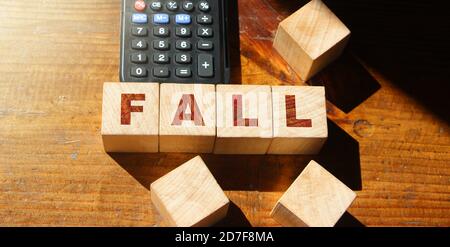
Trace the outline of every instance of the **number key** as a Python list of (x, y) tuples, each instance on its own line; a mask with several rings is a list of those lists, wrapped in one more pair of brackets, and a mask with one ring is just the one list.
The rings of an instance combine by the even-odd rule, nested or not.
[(192, 58), (190, 54), (186, 53), (177, 53), (175, 56), (175, 61), (180, 64), (187, 64), (191, 63)]
[(132, 35), (135, 36), (147, 36), (148, 31), (146, 27), (135, 26), (133, 27), (132, 28)]
[(139, 39), (134, 39), (136, 40), (132, 40), (132, 49), (141, 50), (143, 50), (147, 49), (147, 42), (145, 40)]
[(186, 27), (176, 27), (176, 35), (180, 37), (189, 37), (191, 36), (191, 32), (190, 28)]
[(133, 66), (131, 69), (131, 76), (136, 77), (146, 77), (147, 75), (147, 69), (145, 67), (139, 66)]
[(176, 42), (176, 49), (181, 50), (191, 50), (192, 46), (190, 42), (189, 41), (179, 40), (177, 41)]
[(156, 63), (163, 64), (169, 63), (169, 56), (167, 54), (161, 53), (155, 53), (153, 57), (153, 61)]
[(141, 63), (146, 63), (147, 61), (147, 55), (146, 55), (143, 53), (133, 53), (131, 56), (131, 61), (134, 63), (143, 64)]
[(159, 50), (168, 50), (170, 47), (170, 45), (168, 41), (164, 40), (154, 40), (153, 44), (153, 48)]
[(154, 27), (153, 32), (154, 35), (160, 37), (168, 37), (170, 34), (169, 28), (167, 27)]

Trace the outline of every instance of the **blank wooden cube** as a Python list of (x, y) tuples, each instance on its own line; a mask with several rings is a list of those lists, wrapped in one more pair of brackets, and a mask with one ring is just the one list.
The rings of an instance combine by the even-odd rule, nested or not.
[(322, 227), (333, 227), (351, 204), (357, 195), (349, 188), (317, 163), (312, 160), (279, 200), (271, 212), (271, 216), (277, 221), (284, 226), (299, 226)]
[(269, 154), (318, 154), (327, 138), (328, 133), (327, 128), (326, 103), (324, 87), (306, 86), (272, 86), (273, 115), (273, 140), (268, 151)]
[(203, 84), (171, 84), (161, 84), (160, 91), (160, 152), (211, 153), (213, 151), (216, 133), (216, 108), (215, 85)]
[(270, 86), (242, 85), (218, 85), (216, 89), (217, 105), (217, 136), (214, 151), (217, 154), (266, 154), (272, 139), (272, 114), (271, 91)]
[(228, 210), (229, 200), (226, 196), (201, 158), (197, 156), (159, 179), (151, 184), (151, 200), (164, 219), (164, 225), (169, 226), (185, 227), (198, 226), (210, 226), (217, 222), (226, 216)]
[(337, 58), (343, 51), (350, 36), (350, 31), (331, 11), (321, 0), (313, 0), (280, 23), (274, 42), (274, 47), (279, 53), (303, 80), (307, 80)]
[(103, 90), (102, 123), (102, 127), (101, 132), (105, 151), (110, 152), (158, 152), (158, 144), (159, 106), (159, 84), (155, 83), (105, 83)]

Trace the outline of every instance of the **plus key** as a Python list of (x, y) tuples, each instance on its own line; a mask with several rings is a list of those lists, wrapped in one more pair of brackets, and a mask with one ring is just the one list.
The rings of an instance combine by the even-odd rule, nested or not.
[(198, 56), (198, 75), (201, 77), (213, 77), (214, 75), (214, 71), (213, 56), (209, 54), (201, 54), (199, 55)]

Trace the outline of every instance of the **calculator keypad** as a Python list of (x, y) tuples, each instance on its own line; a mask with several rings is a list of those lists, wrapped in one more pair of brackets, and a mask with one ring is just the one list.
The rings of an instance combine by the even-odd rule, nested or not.
[(221, 76), (216, 74), (221, 72), (217, 67), (221, 60), (223, 54), (217, 49), (221, 47), (220, 40), (215, 31), (219, 32), (221, 27), (215, 21), (220, 19), (219, 11), (214, 9), (219, 7), (218, 0), (129, 0), (124, 0), (126, 13), (128, 8), (130, 36), (124, 37), (122, 43), (128, 42), (129, 48), (124, 51), (122, 61), (122, 68), (128, 68), (130, 79), (125, 81), (139, 81), (143, 81), (179, 82), (220, 82)]

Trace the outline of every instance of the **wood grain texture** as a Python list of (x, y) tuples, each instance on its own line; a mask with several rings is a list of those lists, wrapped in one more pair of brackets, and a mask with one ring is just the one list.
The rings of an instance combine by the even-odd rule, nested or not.
[(283, 195), (277, 202), (270, 215), (284, 226), (293, 227), (300, 227), (304, 226), (315, 227), (330, 227), (334, 226), (354, 200), (356, 195), (353, 191), (326, 170), (315, 161), (311, 161)]
[(328, 135), (326, 112), (326, 106), (325, 91), (324, 87), (320, 87), (310, 86), (306, 87), (282, 86), (272, 86), (273, 116), (273, 139), (268, 151), (269, 154), (318, 154)]
[(328, 7), (320, 0), (312, 0), (297, 11), (282, 21), (279, 26), (274, 41), (274, 47), (280, 54), (299, 75), (302, 79), (307, 80), (317, 73), (337, 58), (341, 54), (345, 47), (350, 36), (350, 31)]
[[(103, 81), (118, 81), (120, 0), (76, 1), (57, 0), (53, 1), (0, 1), (0, 224), (11, 226), (152, 226), (159, 223), (160, 217), (150, 205), (149, 184), (195, 156), (188, 154), (127, 154), (107, 155), (103, 149), (100, 132)], [(420, 99), (409, 94), (396, 84), (396, 78), (406, 77), (394, 69), (390, 76), (372, 66), (372, 62), (363, 60), (363, 65), (380, 84), (381, 88), (347, 114), (328, 102), (329, 138), (322, 153), (317, 156), (235, 156), (201, 155), (228, 197), (242, 212), (241, 216), (254, 226), (278, 226), (269, 214), (276, 202), (308, 163), (313, 158), (352, 189), (359, 184), (362, 189), (348, 211), (354, 220), (368, 226), (450, 226), (450, 136), (448, 123), (437, 115)], [(279, 22), (302, 6), (305, 1), (239, 0), (240, 21), (241, 75), (233, 75), (245, 84), (305, 85), (271, 46)], [(341, 9), (360, 23), (359, 29), (352, 27), (354, 41), (362, 48), (387, 38), (377, 34), (377, 27), (382, 26), (397, 41), (389, 43), (391, 54), (412, 41), (406, 36), (397, 35), (403, 29), (389, 29), (394, 22), (382, 24), (384, 16), (392, 16), (392, 9), (376, 8), (362, 1), (351, 1), (359, 7), (356, 12), (347, 1), (335, 1), (333, 5), (348, 4)], [(416, 47), (419, 54), (427, 47), (434, 47), (436, 36), (424, 36), (429, 46)], [(422, 89), (434, 82), (434, 75), (423, 77)], [(357, 169), (353, 173), (347, 163), (348, 158), (355, 161)], [(395, 11), (408, 11), (407, 7), (396, 4)], [(336, 225), (343, 225), (352, 220), (342, 220)], [(370, 20), (372, 25), (366, 26), (363, 20)], [(244, 222), (230, 220), (235, 226)], [(432, 54), (441, 54), (438, 46)], [(376, 52), (382, 54), (385, 48)]]
[(160, 133), (160, 152), (200, 153), (212, 153), (216, 136), (216, 106), (215, 85), (195, 84), (175, 84), (163, 83), (161, 86)]
[(228, 210), (229, 200), (224, 193), (200, 156), (196, 156), (151, 184), (151, 199), (155, 206), (163, 217), (163, 223), (167, 226), (188, 227), (195, 226), (199, 227), (210, 226), (216, 223), (225, 217)]

